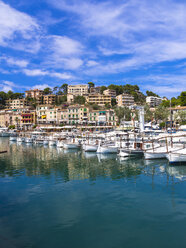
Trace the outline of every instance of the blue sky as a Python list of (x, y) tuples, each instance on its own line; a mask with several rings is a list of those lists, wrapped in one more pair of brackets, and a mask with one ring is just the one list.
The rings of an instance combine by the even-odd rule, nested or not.
[(134, 0), (116, 1), (62, 0), (8, 0), (4, 1), (0, 0), (0, 89), (5, 91), (12, 90), (18, 92), (35, 87), (40, 88), (59, 86), (64, 83), (72, 84), (92, 82), (98, 85), (107, 85), (111, 83), (120, 84), (130, 83), (139, 85), (142, 91), (151, 90), (162, 96), (178, 96), (182, 90), (186, 90), (186, 2), (179, 0)]

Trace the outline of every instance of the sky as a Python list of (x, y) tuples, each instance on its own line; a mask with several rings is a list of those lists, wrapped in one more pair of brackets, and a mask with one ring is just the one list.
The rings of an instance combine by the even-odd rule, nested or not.
[(73, 84), (85, 84), (93, 81), (97, 86), (113, 84), (123, 85), (127, 83), (132, 84), (137, 84), (144, 93), (150, 90), (162, 96), (170, 97), (179, 95), (181, 91), (186, 91), (186, 1), (180, 0), (122, 0), (109, 0), (105, 1), (97, 0), (26, 0), (0, 0), (0, 91), (12, 90), (19, 93), (32, 88), (41, 88), (60, 86), (64, 83)]

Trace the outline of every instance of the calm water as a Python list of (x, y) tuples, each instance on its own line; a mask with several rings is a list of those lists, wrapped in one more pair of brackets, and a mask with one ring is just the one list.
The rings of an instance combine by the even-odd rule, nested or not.
[(170, 167), (165, 160), (147, 162), (142, 159), (134, 159), (119, 161), (116, 156), (98, 156), (93, 153), (84, 153), (80, 151), (72, 151), (68, 152), (61, 149), (11, 143), (5, 138), (0, 138), (0, 150), (8, 149), (8, 154), (0, 154), (0, 248), (20, 248), (24, 247), (41, 248), (126, 248), (130, 247), (134, 248), (145, 247), (157, 248), (164, 247), (186, 247), (186, 167)]

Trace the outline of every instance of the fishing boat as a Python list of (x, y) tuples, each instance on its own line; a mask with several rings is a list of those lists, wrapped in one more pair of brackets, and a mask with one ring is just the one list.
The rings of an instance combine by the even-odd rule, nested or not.
[(81, 146), (77, 143), (69, 143), (71, 142), (67, 143), (64, 142), (63, 144), (63, 148), (66, 149), (77, 149)]
[(82, 147), (85, 152), (96, 152), (98, 148), (98, 145), (94, 143), (85, 143), (85, 145), (84, 143)]
[(167, 157), (168, 157), (169, 163), (186, 163), (186, 148), (185, 148), (175, 151), (170, 152)]
[(104, 154), (109, 153), (117, 153), (118, 151), (118, 147), (114, 146), (115, 145), (105, 144), (101, 145), (101, 142), (99, 142), (98, 149), (97, 148), (97, 153), (106, 153)]

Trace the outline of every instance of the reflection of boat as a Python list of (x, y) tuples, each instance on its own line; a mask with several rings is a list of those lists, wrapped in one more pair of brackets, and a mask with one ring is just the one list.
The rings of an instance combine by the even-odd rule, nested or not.
[(181, 179), (186, 178), (186, 167), (184, 166), (167, 166), (167, 171), (170, 176), (174, 176), (176, 178)]
[(12, 141), (17, 141), (17, 137), (13, 136), (10, 136), (9, 140)]
[(49, 144), (48, 142), (49, 146), (56, 146), (56, 141), (54, 140), (49, 140)]
[(83, 154), (85, 158), (90, 158), (97, 157), (97, 154), (92, 152), (84, 152)]
[(25, 143), (33, 143), (33, 139), (31, 138), (25, 138)]
[(25, 138), (23, 137), (18, 137), (17, 140), (18, 144), (19, 143), (25, 142)]
[(56, 144), (57, 147), (62, 148), (63, 148), (64, 143), (62, 142), (64, 141), (58, 140)]
[(117, 155), (115, 154), (108, 154), (104, 153), (106, 154), (101, 154), (97, 153), (97, 155), (99, 162), (102, 160), (112, 159), (116, 159), (117, 157)]

